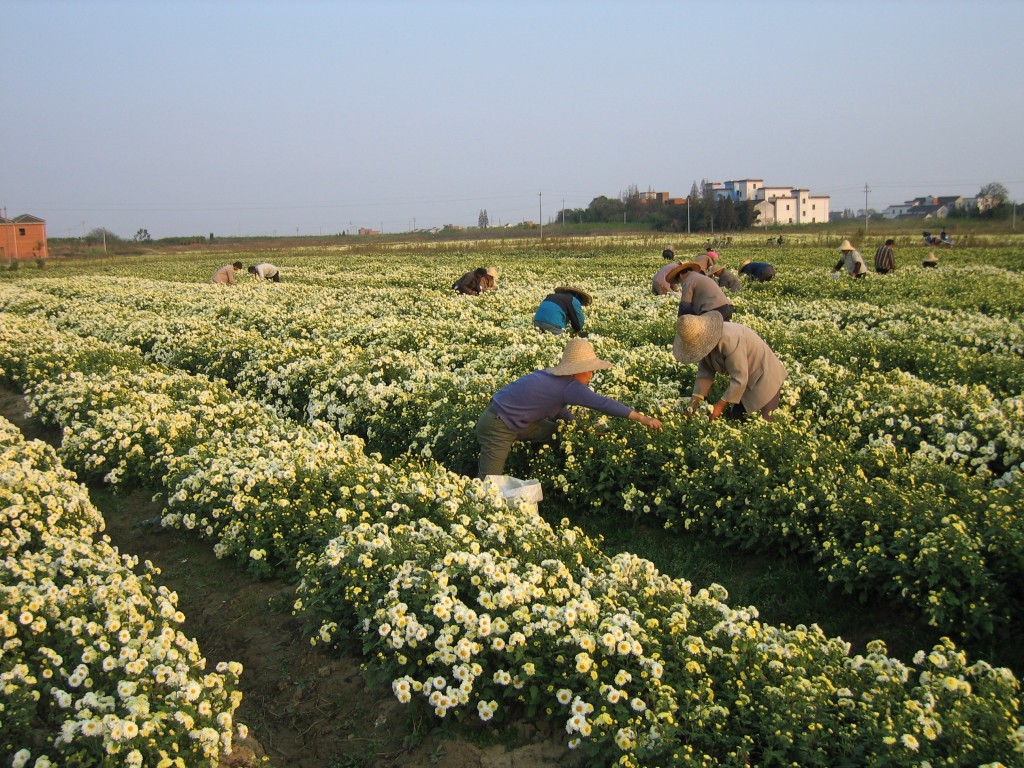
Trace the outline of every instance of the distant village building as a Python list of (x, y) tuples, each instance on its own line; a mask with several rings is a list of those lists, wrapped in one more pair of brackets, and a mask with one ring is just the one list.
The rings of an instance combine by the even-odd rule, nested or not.
[(961, 196), (949, 196), (939, 197), (929, 196), (916, 198), (897, 205), (890, 205), (882, 213), (883, 218), (892, 220), (899, 219), (918, 219), (945, 218), (955, 211), (963, 210), (967, 208), (985, 209), (980, 207), (978, 198), (970, 198), (966, 200)]
[[(721, 182), (710, 182), (706, 186), (715, 200), (729, 199), (735, 202), (753, 202), (760, 215), (758, 225), (784, 224), (800, 224), (829, 222), (829, 196), (813, 196), (807, 189), (786, 187), (766, 187), (762, 179), (744, 179)], [(688, 203), (688, 198), (672, 198), (669, 193), (648, 191), (640, 194), (640, 202), (645, 204), (684, 205)]]
[(48, 254), (45, 220), (27, 214), (23, 214), (12, 219), (0, 218), (0, 261), (9, 262), (15, 260), (47, 258)]
[(758, 224), (764, 225), (785, 224), (805, 224), (829, 222), (830, 197), (811, 195), (809, 189), (784, 186), (765, 186), (762, 179), (729, 180), (723, 183), (714, 182), (710, 185), (714, 199), (730, 199), (735, 202), (755, 202), (754, 208), (759, 214)]

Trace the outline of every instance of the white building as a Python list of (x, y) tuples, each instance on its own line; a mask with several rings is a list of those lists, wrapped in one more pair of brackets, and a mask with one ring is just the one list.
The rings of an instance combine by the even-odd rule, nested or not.
[(736, 202), (756, 201), (755, 209), (760, 213), (758, 223), (762, 225), (785, 224), (801, 224), (829, 222), (830, 196), (814, 196), (806, 189), (801, 188), (765, 186), (762, 179), (745, 179), (711, 183), (712, 193), (716, 199), (728, 198)]

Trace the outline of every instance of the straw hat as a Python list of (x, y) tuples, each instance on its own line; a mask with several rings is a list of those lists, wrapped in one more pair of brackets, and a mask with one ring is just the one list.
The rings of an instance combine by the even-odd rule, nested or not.
[(573, 294), (580, 302), (583, 306), (587, 306), (591, 304), (593, 300), (592, 296), (584, 290), (572, 287), (561, 286), (555, 288), (554, 293), (564, 293)]
[(939, 261), (933, 252), (929, 252), (929, 254), (923, 259), (923, 263), (930, 264), (935, 264)]
[(844, 240), (839, 247), (840, 252), (848, 251), (852, 251), (856, 249), (852, 245), (848, 239), (844, 239)]
[(712, 275), (716, 275), (720, 273), (725, 270), (724, 265), (716, 265), (711, 268), (708, 274)]
[(748, 259), (743, 261), (739, 264), (738, 270), (739, 269), (741, 269), (752, 262)]
[(565, 345), (561, 359), (558, 365), (544, 369), (548, 373), (559, 376), (567, 376), (580, 373), (605, 369), (613, 367), (612, 363), (597, 358), (592, 345), (589, 341), (579, 338), (573, 338)]
[(486, 270), (486, 274), (493, 278), (498, 278), (498, 272), (495, 267), (487, 267)]
[(703, 272), (702, 265), (696, 261), (689, 261), (680, 263), (671, 269), (665, 276), (666, 282), (673, 283), (680, 279), (681, 275), (685, 272), (690, 271)]
[(697, 362), (706, 357), (722, 337), (723, 329), (723, 319), (721, 314), (715, 310), (702, 315), (685, 315), (678, 317), (672, 353), (674, 358), (680, 363), (692, 363)]

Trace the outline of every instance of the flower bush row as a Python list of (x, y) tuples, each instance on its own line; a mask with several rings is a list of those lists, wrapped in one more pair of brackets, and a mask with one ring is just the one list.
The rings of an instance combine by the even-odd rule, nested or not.
[(11, 423), (0, 418), (0, 687), (0, 761), (11, 766), (176, 766), (215, 765), (231, 748), (233, 735), (247, 730), (233, 719), (242, 694), (236, 689), (242, 665), (223, 661), (211, 672), (196, 642), (180, 630), (185, 617), (177, 607), (177, 594), (158, 584), (158, 569), (120, 552), (101, 533), (105, 524), (86, 492), (45, 443), (25, 440)]
[[(561, 493), (566, 510), (611, 504), (639, 514), (657, 514), (670, 526), (697, 526), (747, 548), (789, 547), (814, 557), (831, 583), (858, 593), (879, 593), (914, 605), (936, 626), (965, 638), (992, 637), (1019, 617), (1020, 531), (1011, 510), (1019, 508), (1024, 402), (1019, 395), (1021, 335), (1019, 319), (957, 313), (926, 303), (901, 306), (898, 315), (867, 300), (898, 283), (880, 278), (850, 286), (818, 281), (821, 291), (859, 291), (858, 298), (795, 301), (789, 291), (806, 291), (807, 280), (781, 278), (736, 294), (737, 316), (769, 340), (791, 369), (781, 426), (707, 427), (674, 417), (693, 370), (670, 359), (673, 303), (604, 277), (570, 276), (601, 285), (591, 313), (598, 352), (619, 364), (597, 378), (601, 392), (667, 418), (670, 428), (660, 436), (586, 416), (552, 452), (515, 451), (509, 471), (534, 476)], [(343, 433), (356, 433), (388, 458), (410, 451), (467, 474), (475, 470), (474, 420), (492, 393), (519, 374), (557, 361), (562, 341), (534, 333), (528, 319), (551, 266), (524, 259), (521, 282), (481, 299), (456, 298), (437, 290), (408, 288), (432, 267), (403, 262), (401, 284), (383, 278), (374, 284), (375, 295), (352, 290), (351, 271), (313, 260), (317, 273), (300, 287), (243, 285), (234, 293), (205, 285), (182, 298), (181, 284), (133, 279), (35, 280), (2, 297), (13, 310), (45, 314), (61, 328), (134, 346), (150, 360), (227, 379), (240, 394), (265, 402), (283, 416), (325, 422)], [(986, 385), (947, 381), (950, 373), (980, 359), (1004, 375), (990, 384), (1019, 394), (1002, 398)], [(937, 276), (901, 274), (898, 280), (929, 299), (943, 295)], [(962, 270), (960, 280), (1016, 279), (1012, 272)], [(936, 478), (921, 489), (912, 482), (921, 471)], [(966, 531), (937, 549), (932, 541), (949, 539), (955, 524)], [(599, 254), (570, 265), (581, 269), (605, 258)], [(921, 344), (922, 328), (931, 328), (938, 340)], [(918, 376), (897, 367), (918, 362)]]
[(384, 464), (351, 438), (319, 426), (304, 428), (236, 396), (247, 422), (197, 437), (187, 430), (145, 430), (161, 411), (190, 412), (202, 402), (215, 413), (223, 394), (217, 381), (158, 369), (70, 371), (80, 342), (38, 322), (5, 318), (2, 352), (12, 346), (12, 326), (24, 332), (19, 341), (68, 350), (65, 374), (45, 381), (19, 380), (42, 415), (67, 422), (69, 434), (88, 429), (101, 446), (115, 486), (151, 477), (150, 469), (127, 460), (142, 439), (154, 441), (146, 450), (168, 467), (161, 487), (169, 503), (165, 522), (192, 528), (213, 541), (221, 554), (249, 558), (258, 575), (268, 562), (301, 575), (299, 610), (319, 642), (361, 642), (370, 669), (386, 677), (399, 701), (423, 700), (439, 718), (475, 716), (486, 721), (528, 716), (549, 717), (564, 725), (570, 745), (590, 751), (596, 760), (623, 764), (901, 764), (1020, 763), (1024, 732), (1019, 722), (1019, 684), (1010, 672), (969, 660), (949, 641), (917, 656), (912, 666), (889, 657), (879, 642), (865, 655), (850, 656), (849, 645), (812, 627), (778, 628), (758, 622), (756, 610), (731, 608), (721, 587), (694, 592), (685, 580), (664, 578), (650, 562), (625, 554), (610, 558), (568, 521), (552, 528), (528, 505), (507, 507), (493, 486), (447, 472), (433, 462)]

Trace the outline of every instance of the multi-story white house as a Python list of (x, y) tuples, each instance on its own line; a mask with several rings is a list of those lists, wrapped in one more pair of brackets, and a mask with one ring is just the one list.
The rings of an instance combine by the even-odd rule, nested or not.
[(755, 209), (760, 213), (758, 223), (763, 225), (782, 224), (799, 224), (828, 222), (830, 200), (828, 196), (812, 196), (808, 189), (801, 188), (765, 186), (762, 179), (729, 180), (723, 183), (716, 182), (711, 184), (712, 193), (716, 199), (730, 198), (735, 202), (756, 201)]

